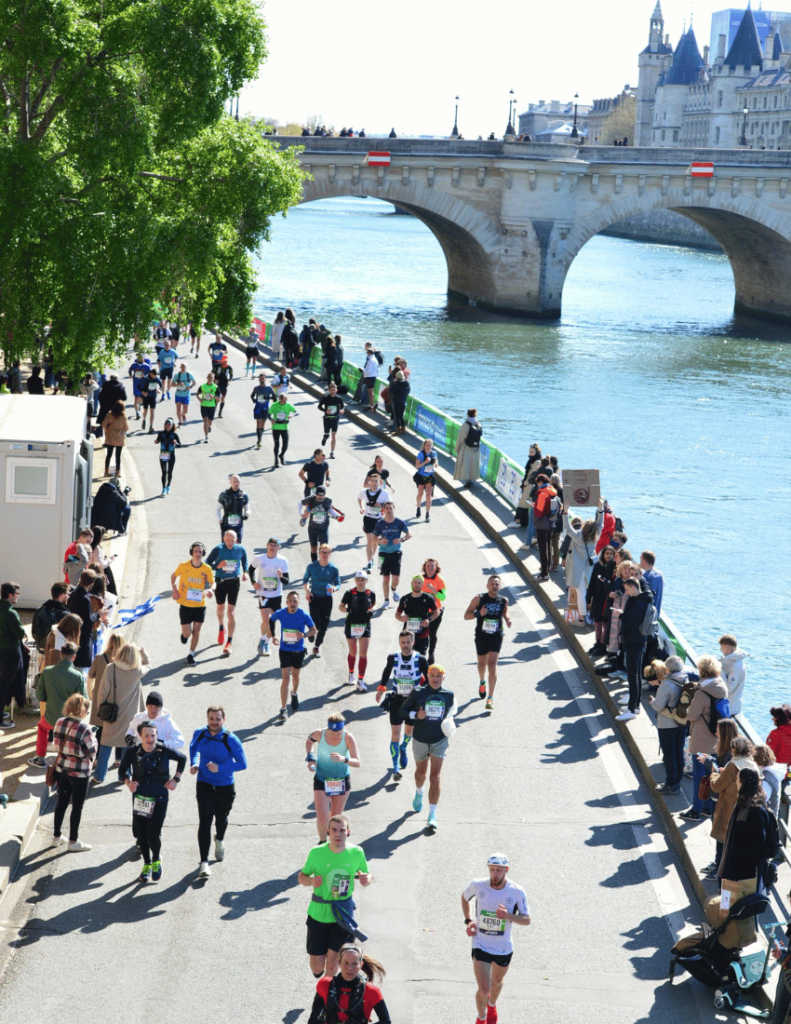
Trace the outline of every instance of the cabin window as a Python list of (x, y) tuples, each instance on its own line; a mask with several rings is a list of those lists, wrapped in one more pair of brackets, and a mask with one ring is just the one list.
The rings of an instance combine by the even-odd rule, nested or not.
[(8, 457), (6, 461), (6, 501), (12, 503), (55, 504), (56, 500), (55, 490), (57, 461), (53, 459)]

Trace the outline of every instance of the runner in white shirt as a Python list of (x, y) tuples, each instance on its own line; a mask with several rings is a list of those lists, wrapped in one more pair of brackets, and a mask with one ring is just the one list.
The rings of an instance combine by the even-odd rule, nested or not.
[(363, 531), (366, 538), (368, 565), (368, 570), (372, 568), (378, 543), (374, 535), (374, 531), (376, 524), (383, 515), (383, 505), (390, 500), (390, 494), (382, 487), (381, 478), (376, 472), (369, 474), (365, 481), (364, 489), (358, 494), (358, 501), (360, 512), (363, 517)]
[[(472, 953), (474, 972), (478, 987), (475, 998), (479, 1023), (495, 1024), (498, 1020), (496, 1005), (513, 953), (513, 945), (511, 934), (512, 924), (530, 925), (530, 915), (525, 892), (522, 887), (507, 880), (509, 862), (506, 854), (494, 853), (488, 859), (489, 878), (473, 880), (461, 896), (461, 903), (467, 933), (472, 939)], [(471, 917), (471, 902), (474, 898), (476, 906), (475, 919)]]
[(283, 584), (289, 584), (289, 568), (287, 560), (279, 555), (279, 540), (271, 537), (267, 543), (267, 553), (255, 556), (250, 563), (250, 576), (253, 580), (261, 614), (261, 634), (258, 644), (258, 655), (269, 656), (269, 622), (271, 614), (282, 607)]

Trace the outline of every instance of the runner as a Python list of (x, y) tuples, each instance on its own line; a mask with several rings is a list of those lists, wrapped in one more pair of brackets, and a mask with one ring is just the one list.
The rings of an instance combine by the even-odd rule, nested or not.
[(351, 734), (345, 730), (345, 721), (342, 714), (334, 713), (329, 716), (326, 730), (319, 729), (310, 733), (306, 741), (306, 760), (310, 772), (314, 773), (313, 784), (317, 828), (320, 843), (325, 841), (330, 815), (342, 815), (351, 789), (350, 768), (360, 767), (360, 760), (355, 740)]
[[(171, 748), (159, 740), (155, 721), (143, 720), (136, 726), (140, 742), (128, 747), (123, 753), (118, 770), (119, 783), (125, 784), (133, 796), (132, 830), (143, 858), (143, 864), (139, 882), (159, 881), (162, 875), (161, 850), (161, 834), (168, 807), (169, 791), (175, 791), (185, 769), (187, 760), (184, 753)], [(170, 778), (168, 761), (176, 761), (176, 770)]]
[(128, 371), (133, 383), (133, 402), (136, 418), (140, 420), (140, 408), (143, 396), (140, 386), (141, 382), (146, 378), (151, 368), (150, 359), (137, 352), (135, 360), (130, 366)]
[(197, 330), (194, 321), (190, 321), (188, 326), (190, 339), (190, 353), (195, 352), (195, 357), (199, 358), (200, 340), (200, 324), (197, 325)]
[(210, 372), (207, 376), (206, 383), (199, 385), (196, 392), (200, 402), (204, 431), (204, 443), (208, 443), (208, 435), (212, 429), (212, 422), (215, 416), (218, 391), (219, 390), (215, 382), (214, 374)]
[(430, 523), (430, 514), (434, 485), (434, 473), (437, 466), (437, 454), (433, 450), (433, 440), (426, 438), (417, 454), (415, 462), (416, 470), (413, 479), (417, 486), (416, 511), (416, 518), (420, 518), (422, 501), (425, 492), (426, 512), (425, 521)]
[(377, 543), (374, 533), (375, 527), (382, 515), (382, 507), (390, 498), (388, 491), (383, 488), (379, 474), (371, 471), (365, 481), (364, 488), (358, 495), (358, 502), (360, 513), (363, 517), (363, 529), (366, 539), (366, 550), (368, 561), (368, 569), (372, 569)]
[(196, 730), (191, 741), (189, 754), (192, 774), (197, 774), (196, 793), (199, 815), (198, 839), (200, 862), (198, 878), (207, 878), (212, 874), (208, 862), (211, 837), (212, 821), (215, 825), (214, 857), (217, 862), (224, 860), (225, 854), (224, 840), (230, 812), (235, 799), (235, 773), (249, 767), (240, 739), (225, 727), (225, 711), (221, 705), (211, 705), (207, 710), (207, 727)]
[(306, 600), (308, 601), (310, 614), (317, 627), (317, 634), (314, 642), (313, 657), (321, 657), (320, 648), (324, 641), (331, 618), (333, 605), (332, 594), (339, 588), (341, 580), (339, 570), (330, 560), (332, 549), (328, 543), (321, 543), (318, 549), (318, 560), (307, 565), (303, 581)]
[(401, 718), (407, 723), (412, 722), (414, 726), (413, 739), (413, 753), (416, 765), (415, 774), (416, 791), (413, 801), (413, 809), (417, 814), (422, 810), (425, 779), (430, 758), (429, 809), (427, 828), (437, 829), (436, 811), (441, 792), (440, 775), (449, 744), (450, 737), (455, 730), (453, 692), (444, 688), (445, 669), (440, 665), (431, 665), (428, 670), (428, 685), (414, 689), (404, 702), (400, 709)]
[(246, 340), (245, 357), (246, 361), (245, 368), (245, 377), (249, 373), (254, 375), (257, 364), (258, 352), (258, 336), (254, 326), (251, 326)]
[[(280, 608), (271, 615), (269, 621), (269, 631), (273, 644), (280, 647), (279, 658), (281, 670), (280, 707), (279, 720), (284, 721), (287, 716), (286, 700), (291, 686), (290, 706), (293, 712), (299, 708), (298, 690), (300, 673), (306, 651), (305, 636), (316, 637), (316, 627), (310, 616), (299, 607), (299, 594), (295, 591), (290, 591), (286, 597), (286, 609)], [(275, 634), (275, 626), (279, 622), (281, 630), (280, 640)]]
[(159, 355), (163, 348), (165, 340), (170, 339), (171, 334), (165, 319), (161, 319), (153, 331), (153, 335), (157, 360), (159, 359)]
[[(247, 569), (248, 561), (246, 549), (239, 544), (236, 532), (232, 529), (227, 529), (223, 536), (223, 543), (213, 548), (206, 560), (208, 564), (215, 572), (216, 583), (215, 594), (219, 627), (217, 641), (218, 645), (224, 645), (223, 654), (230, 655), (232, 651), (232, 642), (236, 624), (235, 613), (242, 582), (247, 579)], [(226, 600), (228, 605), (228, 627), (226, 640), (224, 619)]]
[(217, 415), (218, 418), (222, 418), (224, 406), (230, 384), (233, 377), (233, 368), (225, 359), (215, 371), (215, 382), (218, 387), (218, 391), (220, 398)]
[(375, 473), (380, 477), (381, 485), (386, 488), (391, 496), (397, 492), (390, 479), (390, 470), (384, 467), (383, 457), (376, 455), (374, 462), (369, 469), (369, 474)]
[(251, 400), (254, 404), (254, 417), (256, 424), (257, 442), (255, 448), (261, 449), (261, 441), (270, 407), (270, 403), (276, 401), (276, 395), (272, 388), (267, 385), (265, 373), (261, 372), (258, 376), (258, 384), (254, 388), (250, 396)]
[(187, 658), (188, 666), (195, 666), (194, 653), (197, 647), (202, 625), (205, 620), (205, 601), (213, 596), (213, 588), (214, 579), (212, 569), (203, 561), (206, 551), (201, 542), (194, 542), (190, 548), (190, 560), (179, 565), (171, 577), (172, 597), (178, 602), (181, 627), (181, 643), (186, 644), (190, 641), (190, 648)]
[(171, 341), (166, 338), (163, 349), (159, 352), (158, 360), (163, 388), (165, 392), (162, 397), (163, 401), (171, 398), (171, 381), (173, 377), (177, 356), (175, 348), (175, 344), (171, 345)]
[(278, 398), (282, 395), (287, 395), (290, 383), (290, 376), (283, 366), (276, 368), (276, 373), (272, 380), (272, 386), (275, 390)]
[[(475, 998), (477, 1009), (478, 1021), (496, 1024), (498, 1017), (496, 1006), (513, 953), (512, 924), (530, 925), (530, 915), (524, 888), (507, 880), (509, 861), (505, 854), (495, 853), (488, 858), (489, 877), (472, 881), (461, 896), (461, 905), (467, 933), (472, 939), (472, 955), (475, 978), (478, 986)], [(475, 898), (477, 919), (472, 920), (470, 903)]]
[(216, 372), (221, 367), (223, 356), (227, 357), (227, 346), (222, 340), (219, 334), (215, 332), (214, 338), (209, 347), (209, 352), (211, 360), (211, 368), (212, 372)]
[(179, 372), (174, 375), (173, 382), (175, 389), (175, 401), (177, 417), (179, 425), (184, 425), (186, 422), (188, 408), (190, 401), (191, 389), (196, 382), (194, 377), (187, 371), (186, 364), (182, 362), (179, 368)]
[[(274, 448), (274, 466), (278, 468), (278, 457), (280, 465), (285, 465), (285, 454), (289, 443), (288, 422), (292, 415), (296, 414), (296, 408), (288, 402), (285, 391), (280, 391), (276, 402), (271, 406), (270, 417), (272, 421), (272, 432)], [(281, 443), (282, 449), (279, 454)]]
[[(413, 726), (402, 719), (400, 711), (404, 701), (412, 692), (415, 687), (425, 684), (428, 674), (428, 662), (424, 656), (414, 652), (414, 634), (404, 629), (399, 636), (400, 651), (388, 656), (380, 684), (377, 689), (376, 702), (380, 703), (385, 694), (388, 682), (392, 674), (391, 692), (385, 698), (391, 726), (390, 755), (394, 772), (393, 779), (397, 781), (403, 778), (400, 770), (408, 766), (408, 746), (413, 734)], [(400, 740), (402, 726), (404, 730), (404, 740)]]
[(423, 591), (424, 578), (420, 573), (412, 576), (410, 593), (404, 595), (399, 601), (395, 616), (398, 621), (406, 624), (405, 628), (414, 635), (414, 649), (420, 654), (425, 655), (428, 649), (430, 638), (430, 623), (439, 616), (439, 609), (434, 598)]
[(305, 463), (299, 472), (299, 477), (304, 486), (304, 497), (308, 499), (317, 486), (323, 486), (326, 493), (326, 485), (330, 483), (330, 472), (324, 451), (319, 448), (314, 451), (313, 457), (309, 462)]
[(333, 507), (330, 498), (326, 496), (326, 489), (322, 486), (318, 486), (312, 496), (303, 501), (301, 505), (301, 516), (300, 525), (304, 525), (309, 518), (308, 533), (312, 563), (317, 560), (317, 549), (319, 544), (327, 544), (329, 537), (329, 519), (333, 518), (340, 522), (344, 521), (344, 515)]
[(140, 382), (139, 388), (142, 398), (142, 430), (145, 432), (147, 412), (149, 415), (149, 433), (154, 433), (153, 421), (158, 399), (162, 386), (161, 380), (158, 376), (156, 368), (152, 367), (147, 374)]
[(173, 470), (176, 462), (175, 449), (182, 446), (179, 436), (175, 429), (175, 421), (169, 416), (165, 421), (163, 430), (156, 434), (154, 443), (159, 444), (159, 457), (162, 485), (162, 496), (167, 496), (170, 492)]
[(379, 546), (379, 556), (380, 572), (383, 578), (383, 599), (382, 608), (386, 609), (390, 606), (389, 593), (391, 582), (393, 598), (397, 601), (401, 600), (397, 590), (400, 578), (402, 550), (401, 545), (410, 539), (412, 535), (403, 521), (395, 517), (395, 505), (390, 500), (383, 505), (383, 518), (378, 521), (373, 531)]
[(349, 1021), (369, 1022), (375, 1010), (379, 1024), (391, 1024), (391, 1019), (379, 987), (370, 983), (375, 979), (380, 983), (385, 974), (383, 966), (375, 959), (363, 953), (359, 945), (345, 944), (339, 951), (340, 972), (333, 979), (325, 975), (318, 981), (316, 993), (308, 1024), (322, 1024), (326, 1021), (340, 1020), (340, 1012)]
[(493, 696), (497, 679), (497, 664), (503, 640), (503, 621), (509, 629), (512, 621), (508, 615), (508, 599), (499, 596), (501, 578), (497, 575), (488, 577), (486, 593), (478, 594), (473, 598), (464, 614), (464, 620), (475, 620), (475, 642), (480, 682), (478, 692), (481, 699), (486, 696), (486, 675), (488, 667), (489, 690), (485, 710), (493, 710)]
[(322, 445), (326, 444), (331, 436), (331, 446), (330, 459), (334, 459), (340, 415), (343, 415), (345, 404), (343, 398), (339, 395), (337, 385), (331, 381), (327, 391), (318, 402), (318, 407), (323, 413), (323, 432)]
[[(361, 569), (355, 575), (355, 588), (346, 591), (339, 606), (340, 613), (346, 613), (346, 621), (344, 630), (349, 653), (347, 659), (349, 670), (348, 685), (354, 685), (356, 680), (357, 692), (366, 692), (367, 688), (364, 677), (367, 666), (367, 654), (371, 632), (371, 620), (376, 601), (375, 594), (367, 588), (368, 576), (366, 571)], [(355, 663), (359, 646), (358, 676), (355, 676)]]
[[(250, 564), (250, 577), (254, 585), (261, 615), (261, 634), (258, 644), (258, 654), (268, 657), (270, 653), (268, 640), (269, 630), (269, 622), (272, 612), (279, 610), (282, 604), (282, 584), (289, 584), (289, 568), (287, 560), (279, 555), (280, 540), (271, 537), (267, 543), (266, 554), (255, 555)], [(256, 583), (255, 578), (256, 569), (260, 571), (260, 582)]]
[[(363, 850), (360, 846), (347, 845), (350, 832), (348, 820), (344, 815), (333, 815), (328, 822), (328, 840), (311, 849), (298, 878), (300, 884), (314, 889), (307, 913), (307, 949), (311, 970), (317, 979), (324, 973), (329, 979), (333, 977), (337, 968), (339, 951), (344, 944), (352, 940), (355, 927), (353, 894), (356, 880), (365, 888), (373, 881)], [(334, 910), (345, 923), (339, 923)]]
[(241, 542), (243, 535), (243, 524), (248, 519), (251, 509), (248, 496), (241, 488), (241, 478), (237, 475), (233, 474), (229, 476), (229, 488), (219, 494), (216, 512), (220, 525), (221, 539), (225, 536), (226, 531), (230, 529), (234, 531), (239, 542)]
[(441, 569), (436, 559), (428, 557), (422, 566), (423, 580), (423, 591), (433, 597), (439, 610), (439, 615), (430, 621), (429, 628), (430, 637), (428, 655), (429, 662), (433, 663), (437, 642), (437, 634), (444, 612), (443, 605), (446, 599), (446, 584), (439, 574)]

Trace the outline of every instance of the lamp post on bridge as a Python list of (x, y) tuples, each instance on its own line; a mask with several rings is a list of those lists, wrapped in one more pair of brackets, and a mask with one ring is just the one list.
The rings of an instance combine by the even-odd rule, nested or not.
[(747, 117), (749, 112), (749, 108), (746, 104), (743, 109), (743, 117), (742, 132), (740, 141), (740, 145), (746, 148), (748, 144), (747, 141), (746, 131), (747, 123)]
[(457, 125), (458, 117), (458, 113), (459, 97), (460, 96), (456, 95), (455, 100), (455, 104), (454, 125), (451, 134), (451, 138), (458, 138), (459, 136), (458, 123)]
[(578, 100), (578, 93), (575, 93), (574, 98), (574, 112), (573, 125), (570, 137), (575, 139), (579, 137), (577, 126)]
[(508, 123), (505, 133), (506, 136), (515, 135), (513, 124), (513, 112), (515, 109), (515, 104), (514, 91), (512, 88), (510, 91)]

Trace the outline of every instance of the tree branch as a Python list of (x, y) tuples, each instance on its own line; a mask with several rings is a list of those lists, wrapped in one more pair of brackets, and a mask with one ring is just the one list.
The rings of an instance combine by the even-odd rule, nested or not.
[(53, 101), (41, 119), (32, 137), (33, 141), (37, 143), (41, 141), (57, 115), (65, 106), (65, 101), (62, 95), (58, 95)]
[(181, 177), (169, 176), (160, 174), (153, 172), (137, 172), (138, 177), (151, 178), (171, 183), (181, 184), (186, 182), (188, 179)]
[(44, 80), (31, 105), (30, 116), (31, 121), (36, 119), (38, 111), (45, 96), (50, 89), (58, 72), (63, 65), (64, 59), (60, 56), (53, 64), (48, 74)]

